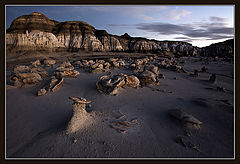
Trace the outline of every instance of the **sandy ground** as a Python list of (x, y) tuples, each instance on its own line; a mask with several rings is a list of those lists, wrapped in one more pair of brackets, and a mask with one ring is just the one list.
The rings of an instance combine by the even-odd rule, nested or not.
[[(233, 64), (222, 62), (212, 62), (206, 66), (211, 73), (217, 73), (217, 84), (211, 84), (207, 81), (210, 77), (210, 73), (200, 73), (200, 77), (192, 77), (187, 74), (174, 72), (166, 69), (160, 69), (160, 72), (164, 74), (166, 78), (160, 80), (160, 85), (140, 88), (136, 89), (130, 88), (122, 90), (118, 96), (105, 95), (98, 92), (96, 88), (96, 83), (99, 77), (107, 73), (96, 74), (77, 69), (80, 73), (79, 78), (66, 78), (62, 88), (55, 92), (42, 96), (36, 96), (36, 92), (40, 89), (41, 85), (26, 88), (8, 89), (6, 93), (6, 154), (7, 158), (116, 158), (234, 158), (234, 91)], [(72, 105), (72, 101), (67, 98), (70, 96), (75, 96), (84, 97), (92, 101), (92, 107), (87, 109), (93, 121), (90, 125), (88, 124), (78, 132), (70, 135), (66, 135), (65, 130), (67, 123), (71, 117)], [(181, 122), (168, 115), (168, 109), (181, 109), (198, 118), (203, 124), (199, 130), (190, 130), (191, 136), (185, 136), (186, 129)], [(120, 115), (125, 115), (124, 119), (129, 120), (137, 117), (137, 123), (128, 128), (126, 133), (120, 133), (109, 126), (111, 122), (115, 121)], [(188, 71), (193, 72), (194, 69), (199, 69), (204, 65), (199, 61), (194, 63), (195, 59), (189, 59), (183, 67)], [(195, 145), (197, 149), (187, 148), (175, 141), (178, 136), (182, 136)], [(229, 90), (225, 93), (216, 91), (216, 86), (221, 86)], [(120, 69), (112, 71), (115, 73), (122, 72), (131, 74), (131, 70)], [(229, 100), (231, 104), (227, 104), (219, 100)], [(7, 72), (7, 79), (9, 74), (9, 69)], [(177, 76), (177, 80), (173, 78)]]

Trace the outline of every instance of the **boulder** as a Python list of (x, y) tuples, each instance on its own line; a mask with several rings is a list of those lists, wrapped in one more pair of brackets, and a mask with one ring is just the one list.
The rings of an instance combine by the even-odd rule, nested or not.
[(80, 61), (75, 61), (73, 64), (73, 65), (79, 67), (77, 68), (82, 68), (83, 66), (82, 62)]
[(20, 73), (13, 75), (11, 78), (11, 82), (15, 84), (13, 85), (19, 87), (25, 84), (31, 85), (35, 85), (40, 83), (43, 80), (41, 76), (39, 75), (41, 74), (35, 73)]
[(211, 83), (215, 83), (216, 81), (216, 74), (214, 73), (210, 76), (209, 81)]
[(32, 65), (35, 67), (39, 67), (37, 66), (41, 65), (40, 60), (35, 60), (37, 61), (32, 62)]
[(155, 85), (159, 84), (159, 82), (157, 78), (156, 74), (155, 74), (152, 72), (147, 70), (145, 71), (144, 71), (140, 73), (138, 73), (137, 77), (139, 78), (142, 86), (149, 85)]
[(47, 94), (49, 92), (54, 92), (58, 90), (62, 87), (64, 79), (65, 78), (52, 76), (50, 80), (45, 87), (41, 88), (38, 92), (37, 95), (40, 96)]
[(152, 72), (157, 75), (159, 74), (158, 67), (151, 64), (151, 65), (144, 66), (146, 67), (144, 69)]
[(46, 94), (47, 92), (45, 88), (41, 88), (43, 89), (40, 89), (37, 93), (38, 96), (42, 96)]
[(80, 73), (78, 71), (74, 70), (73, 71), (67, 70), (69, 71), (57, 72), (55, 74), (56, 76), (61, 77), (69, 77), (76, 78)]
[(21, 73), (23, 74), (18, 74), (18, 77), (20, 77), (25, 85), (26, 84), (32, 85), (39, 84), (41, 80), (42, 81), (43, 80), (39, 74), (37, 73)]
[(104, 69), (108, 70), (111, 66), (112, 65), (108, 62), (105, 62), (104, 65)]
[(128, 76), (127, 75), (125, 76), (126, 80), (125, 86), (129, 87), (136, 88), (140, 86), (140, 82), (138, 78), (136, 76), (132, 75)]
[(136, 76), (132, 75), (129, 76), (122, 73), (121, 74), (113, 75), (108, 75), (110, 76), (105, 75), (101, 77), (100, 78), (98, 82), (96, 84), (97, 88), (100, 93), (104, 93), (112, 95), (117, 95), (119, 94), (119, 90), (124, 87), (131, 87), (135, 88), (139, 86), (140, 82)]
[(51, 66), (56, 64), (56, 61), (52, 59), (45, 59), (43, 62), (45, 66)]
[(15, 76), (13, 77), (11, 77), (10, 82), (13, 83), (14, 86), (17, 87), (21, 87), (22, 85), (22, 83), (20, 79)]
[(48, 76), (48, 72), (44, 69), (41, 67), (36, 67), (31, 69), (31, 73), (36, 73), (40, 74), (42, 78), (43, 78)]
[(20, 66), (16, 66), (13, 71), (15, 74), (29, 72), (30, 71), (30, 67), (25, 65), (18, 65)]
[(76, 78), (80, 73), (78, 71), (74, 70), (74, 66), (72, 66), (70, 62), (62, 62), (64, 63), (60, 64), (60, 66), (56, 68), (55, 76), (60, 77), (71, 77)]

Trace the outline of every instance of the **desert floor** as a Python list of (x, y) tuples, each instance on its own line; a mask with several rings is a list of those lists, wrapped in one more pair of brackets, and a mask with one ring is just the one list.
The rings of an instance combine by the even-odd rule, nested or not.
[[(36, 96), (37, 91), (41, 88), (41, 84), (36, 86), (10, 89), (6, 89), (6, 158), (64, 158), (234, 158), (234, 64), (221, 61), (213, 61), (206, 65), (199, 61), (199, 58), (188, 58), (183, 66), (184, 69), (191, 73), (196, 69), (200, 69), (204, 65), (208, 68), (208, 72), (204, 73), (199, 73), (199, 77), (193, 77), (185, 73), (179, 73), (166, 69), (159, 69), (160, 73), (164, 74), (166, 78), (160, 80), (160, 85), (154, 86), (148, 86), (136, 89), (130, 88), (123, 89), (117, 97), (99, 93), (95, 86), (100, 76), (108, 74), (108, 72), (97, 74), (93, 73), (89, 73), (84, 70), (76, 68), (81, 74), (76, 78), (65, 78), (63, 86), (60, 90), (48, 94), (43, 96)], [(65, 131), (66, 125), (71, 117), (72, 111), (72, 102), (68, 97), (71, 96), (77, 96), (86, 98), (92, 101), (92, 107), (87, 109), (92, 121), (76, 133), (67, 135)], [(171, 109), (181, 109), (197, 118), (203, 123), (200, 129), (188, 129), (179, 121), (169, 115), (167, 111)], [(125, 115), (120, 119), (130, 121), (136, 118), (137, 122), (126, 128), (126, 133), (120, 133), (109, 126), (114, 121), (118, 120), (118, 117)], [(7, 68), (6, 75), (8, 84), (13, 65), (30, 61), (32, 59), (26, 59), (19, 62), (10, 57), (7, 61)], [(186, 142), (190, 143), (195, 146), (190, 148), (176, 142), (176, 139), (181, 135)], [(119, 69), (109, 70), (114, 73), (122, 73), (132, 74), (131, 70), (121, 68)], [(212, 72), (217, 74), (217, 82), (214, 84), (207, 82)], [(59, 56), (57, 64), (69, 58), (73, 60), (70, 55)], [(217, 91), (217, 85), (226, 88), (227, 92), (221, 92)], [(47, 71), (51, 73), (55, 68), (46, 68)], [(187, 137), (186, 132), (192, 134)]]

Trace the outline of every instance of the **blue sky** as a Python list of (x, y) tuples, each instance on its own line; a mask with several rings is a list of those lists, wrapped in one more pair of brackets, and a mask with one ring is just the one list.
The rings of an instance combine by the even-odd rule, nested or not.
[(6, 6), (6, 28), (8, 28), (13, 20), (14, 19), (20, 16), (29, 14), (35, 11), (40, 12), (47, 16), (49, 18), (60, 22), (73, 20), (80, 21), (84, 21), (95, 27), (97, 29), (104, 29), (109, 33), (117, 35), (121, 35), (127, 32), (130, 36), (139, 37), (145, 37), (149, 39), (164, 40), (171, 40), (186, 41), (196, 46), (200, 47), (210, 45), (210, 44), (226, 40), (234, 37), (234, 6), (226, 6), (220, 5), (216, 6), (210, 5), (212, 6), (185, 6), (149, 5), (124, 5), (120, 6), (116, 5), (109, 5), (99, 6), (95, 5), (89, 6), (83, 6)]

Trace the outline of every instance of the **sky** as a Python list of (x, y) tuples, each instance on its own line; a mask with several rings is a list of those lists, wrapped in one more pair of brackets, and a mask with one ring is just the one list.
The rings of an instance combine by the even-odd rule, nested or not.
[(74, 6), (6, 6), (6, 28), (10, 27), (12, 21), (16, 18), (22, 15), (27, 15), (33, 12), (39, 12), (45, 15), (49, 18), (60, 22), (67, 21), (82, 21), (86, 22), (100, 30), (106, 30), (108, 33), (116, 35), (123, 35), (125, 32), (134, 37), (144, 37), (149, 39), (164, 40), (185, 41), (190, 43), (194, 46), (202, 47), (229, 39), (234, 38), (234, 6), (230, 5), (213, 5), (209, 6), (191, 5), (169, 5), (101, 5), (76, 5)]

